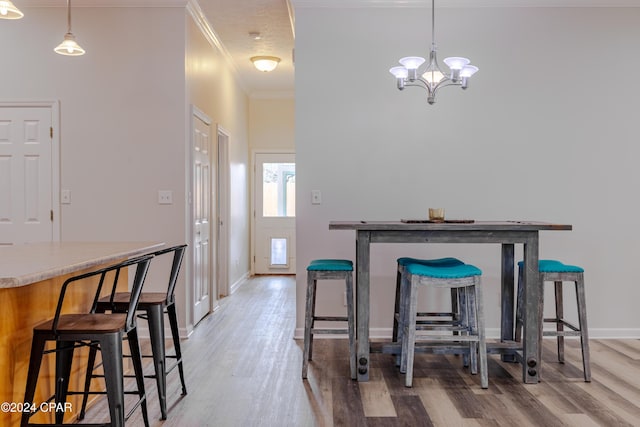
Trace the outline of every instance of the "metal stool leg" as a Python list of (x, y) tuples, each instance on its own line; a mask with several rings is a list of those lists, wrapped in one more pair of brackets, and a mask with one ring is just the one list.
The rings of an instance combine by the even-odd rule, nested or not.
[(122, 352), (122, 335), (118, 332), (101, 336), (99, 340), (102, 353), (104, 372), (111, 424), (113, 427), (123, 427), (125, 415), (124, 412), (124, 386)]
[[(24, 402), (34, 402), (34, 396), (43, 356), (46, 342), (45, 338), (38, 334), (34, 334), (32, 341), (31, 351), (26, 384)], [(21, 422), (21, 427), (27, 426), (31, 413), (26, 411), (22, 413)]]
[(161, 420), (165, 420), (167, 416), (166, 391), (166, 362), (165, 349), (164, 326), (164, 316), (162, 304), (154, 304), (146, 306), (146, 310), (148, 321), (151, 347), (152, 349), (152, 356), (154, 364), (156, 381), (161, 413)]
[(176, 359), (179, 371), (180, 378), (182, 387), (182, 395), (187, 395), (187, 391), (183, 369), (182, 356), (180, 343), (180, 339), (178, 326), (176, 308), (174, 303), (167, 306), (167, 312), (171, 329), (174, 346), (174, 350), (176, 355)]

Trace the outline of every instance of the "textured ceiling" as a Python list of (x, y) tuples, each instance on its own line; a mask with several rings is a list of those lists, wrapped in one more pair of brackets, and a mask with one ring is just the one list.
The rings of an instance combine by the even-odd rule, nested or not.
[[(252, 96), (292, 96), (294, 87), (294, 75), (293, 58), (294, 38), (287, 0), (198, 0), (200, 7), (215, 32), (233, 60), (243, 83)], [(267, 73), (258, 71), (250, 61), (250, 57), (259, 55), (275, 56), (282, 59), (275, 71)], [(261, 40), (254, 40), (248, 33), (257, 32), (261, 34)]]

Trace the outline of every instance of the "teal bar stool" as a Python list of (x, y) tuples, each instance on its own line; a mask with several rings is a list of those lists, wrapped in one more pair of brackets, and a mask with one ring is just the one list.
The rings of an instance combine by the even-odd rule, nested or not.
[[(544, 282), (554, 282), (555, 300), (555, 318), (543, 318), (543, 303), (540, 309), (540, 324), (549, 323), (556, 323), (556, 331), (541, 331), (540, 337), (545, 336), (552, 336), (557, 337), (558, 362), (564, 363), (564, 336), (580, 336), (581, 344), (584, 378), (585, 382), (591, 382), (590, 357), (588, 335), (584, 278), (584, 269), (578, 266), (568, 265), (556, 260), (539, 260), (540, 286), (542, 299), (544, 295)], [(578, 326), (564, 319), (563, 282), (574, 282), (575, 287), (578, 317)], [(522, 281), (523, 283), (523, 261), (519, 262), (517, 301), (515, 339), (520, 342), (522, 332), (524, 299)], [(541, 342), (539, 348), (542, 349)]]
[[(417, 339), (429, 339), (434, 346), (433, 351), (439, 353), (457, 353), (468, 354), (471, 361), (471, 373), (477, 373), (479, 360), (479, 368), (482, 388), (488, 388), (487, 356), (484, 323), (483, 301), (481, 283), (481, 270), (472, 265), (466, 264), (446, 266), (432, 266), (414, 263), (409, 263), (404, 268), (400, 312), (402, 335), (401, 372), (406, 372), (405, 385), (411, 388), (413, 379), (413, 367), (416, 343)], [(417, 309), (418, 291), (421, 286), (433, 288), (444, 288), (455, 289), (461, 315), (458, 321), (417, 332)], [(443, 330), (456, 332), (457, 335), (441, 333)]]
[[(397, 259), (397, 273), (394, 312), (394, 319), (392, 335), (392, 341), (397, 342), (401, 340), (401, 336), (398, 335), (399, 315), (399, 310), (401, 303), (400, 299), (401, 293), (402, 276), (404, 273), (405, 267), (409, 264), (419, 264), (436, 267), (445, 267), (465, 264), (461, 260), (451, 257), (432, 259), (420, 259), (408, 257), (402, 257)], [(419, 328), (423, 325), (433, 324), (433, 320), (429, 320), (426, 318), (441, 317), (450, 317), (455, 320), (458, 311), (457, 302), (457, 289), (451, 288), (451, 312), (417, 312), (417, 327)]]
[[(307, 268), (307, 282), (304, 343), (302, 373), (302, 379), (307, 378), (308, 362), (312, 360), (313, 338), (315, 334), (348, 335), (350, 358), (350, 373), (352, 379), (356, 379), (356, 349), (353, 280), (353, 261), (341, 259), (319, 259), (311, 261)], [(317, 284), (319, 280), (344, 280), (346, 288), (347, 316), (320, 316), (315, 313), (316, 304)], [(347, 327), (338, 329), (320, 328), (315, 327), (315, 321), (334, 322), (346, 322)]]

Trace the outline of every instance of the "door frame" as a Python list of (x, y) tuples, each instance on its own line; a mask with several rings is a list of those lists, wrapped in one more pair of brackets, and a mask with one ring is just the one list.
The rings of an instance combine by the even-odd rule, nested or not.
[(216, 257), (217, 269), (216, 278), (217, 284), (218, 298), (230, 295), (231, 291), (230, 286), (229, 279), (230, 229), (230, 165), (229, 161), (230, 139), (230, 134), (222, 126), (217, 125), (217, 193), (216, 197), (217, 201), (216, 211), (217, 217), (216, 227), (217, 227), (216, 243), (218, 256)]
[(60, 182), (61, 178), (60, 171), (60, 108), (60, 100), (9, 100), (7, 101), (0, 101), (0, 108), (49, 108), (51, 111), (51, 126), (53, 130), (51, 136), (51, 175), (50, 179), (51, 185), (51, 207), (53, 219), (52, 224), (52, 236), (51, 241), (55, 242), (60, 241), (61, 233)]
[(295, 150), (287, 149), (253, 149), (251, 152), (251, 161), (252, 163), (250, 171), (251, 177), (251, 189), (252, 193), (251, 198), (251, 216), (250, 224), (251, 240), (250, 273), (251, 275), (255, 275), (255, 268), (256, 260), (255, 262), (256, 250), (256, 210), (257, 200), (256, 177), (257, 173), (256, 169), (257, 163), (256, 159), (258, 154), (290, 154), (294, 155), (296, 154)]

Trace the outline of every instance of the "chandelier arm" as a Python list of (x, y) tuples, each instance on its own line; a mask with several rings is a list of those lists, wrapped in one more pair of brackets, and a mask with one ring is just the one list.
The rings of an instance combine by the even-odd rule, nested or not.
[(419, 87), (427, 91), (428, 95), (430, 96), (435, 94), (435, 91), (432, 92), (430, 85), (429, 85), (423, 80), (419, 78), (412, 82), (407, 82), (405, 83), (405, 87)]

